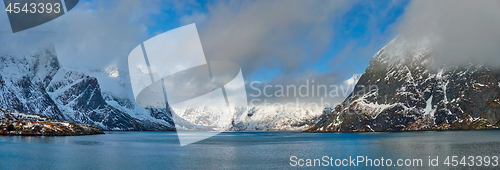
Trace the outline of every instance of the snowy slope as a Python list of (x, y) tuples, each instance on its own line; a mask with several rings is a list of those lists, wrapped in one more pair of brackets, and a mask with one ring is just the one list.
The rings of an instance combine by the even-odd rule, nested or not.
[[(302, 108), (295, 106), (290, 106), (284, 107), (268, 105), (258, 105), (254, 106), (250, 106), (247, 108), (230, 108), (231, 115), (227, 116), (222, 116), (225, 108), (222, 108), (210, 106), (203, 106), (196, 108), (190, 107), (173, 109), (177, 115), (194, 124), (200, 125), (211, 128), (212, 130), (225, 131), (302, 131), (308, 129), (318, 121), (320, 116), (326, 112), (328, 112), (332, 109), (328, 108), (321, 110), (313, 110), (306, 108)], [(355, 74), (341, 85), (347, 87), (347, 94), (351, 93), (355, 85), (361, 76), (361, 74)]]
[(319, 116), (323, 114), (324, 110), (311, 110), (302, 108), (292, 107), (259, 106), (254, 106), (249, 108), (249, 111), (245, 114), (240, 115), (235, 121), (234, 125), (233, 130), (240, 131), (257, 131), (261, 130), (266, 131), (294, 131), (298, 130), (302, 131), (310, 127), (315, 124), (318, 120)]
[[(344, 102), (329, 113), (323, 116), (319, 122), (308, 131), (396, 131), (419, 130), (454, 129), (486, 129), (498, 127), (500, 116), (500, 99), (500, 89), (497, 85), (499, 81), (500, 71), (479, 64), (471, 63), (460, 65), (436, 65), (429, 41), (424, 37), (419, 40), (409, 41), (403, 37), (398, 36), (378, 52), (373, 58), (369, 66), (358, 82), (353, 92)], [(367, 88), (371, 86), (376, 88)]]
[[(185, 130), (206, 130), (211, 128), (197, 126), (177, 116), (172, 116), (171, 108), (153, 108), (155, 109), (141, 107), (134, 101), (129, 78), (128, 71), (118, 69), (117, 65), (111, 65), (104, 69), (96, 70), (88, 70), (84, 73), (98, 79), (102, 88), (102, 92), (101, 93), (105, 102), (122, 112), (127, 114), (136, 119), (156, 124), (160, 124), (172, 128), (176, 127)], [(176, 126), (174, 123), (174, 119), (177, 124)]]
[(85, 123), (98, 126), (105, 130), (173, 130), (173, 124), (168, 122), (152, 122), (148, 120), (143, 120), (132, 117), (109, 104), (103, 99), (100, 86), (96, 78), (88, 76), (76, 71), (65, 69), (60, 66), (53, 48), (46, 48), (21, 56), (13, 56), (5, 55), (0, 57), (0, 107), (34, 114), (38, 114), (76, 123)]
[[(269, 106), (253, 106), (247, 109), (245, 108), (233, 108), (233, 116), (228, 118), (218, 117), (222, 111), (218, 108), (203, 107), (197, 108), (174, 109), (175, 113), (176, 113), (186, 120), (195, 124), (209, 127), (213, 130), (224, 131), (278, 131), (282, 130), (286, 131), (290, 130), (304, 130), (308, 128), (316, 122), (318, 117), (323, 113), (322, 110), (316, 111), (299, 108), (289, 108)], [(227, 121), (231, 122), (230, 124), (222, 123), (218, 123), (221, 121)]]
[(35, 113), (59, 119), (65, 119), (64, 115), (63, 115), (48, 94), (44, 92), (45, 87), (48, 85), (59, 68), (57, 59), (54, 57), (55, 53), (53, 49), (47, 49), (43, 50), (37, 51), (29, 55), (23, 56), (0, 56), (0, 107), (7, 108), (29, 113)]

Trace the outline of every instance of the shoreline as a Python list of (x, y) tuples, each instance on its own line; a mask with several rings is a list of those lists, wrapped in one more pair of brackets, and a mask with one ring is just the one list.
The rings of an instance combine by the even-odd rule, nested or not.
[(40, 137), (45, 136), (49, 137), (66, 136), (79, 136), (96, 135), (102, 135), (107, 133), (102, 132), (104, 133), (87, 134), (4, 134), (0, 133), (0, 136), (35, 136)]

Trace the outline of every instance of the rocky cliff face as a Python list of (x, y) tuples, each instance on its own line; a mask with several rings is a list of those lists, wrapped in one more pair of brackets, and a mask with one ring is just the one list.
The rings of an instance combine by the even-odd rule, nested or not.
[(320, 121), (307, 131), (312, 132), (355, 132), (378, 131), (404, 131), (437, 130), (490, 129), (500, 127), (500, 70), (478, 64), (470, 63), (456, 66), (436, 65), (433, 58), (434, 55), (428, 41), (424, 37), (419, 41), (409, 41), (400, 36), (389, 43), (374, 56), (365, 72), (361, 77), (351, 95), (340, 105), (328, 113), (321, 116)]
[[(105, 130), (175, 130), (172, 119), (157, 121), (136, 118), (109, 104), (104, 98), (97, 79), (72, 70), (65, 69), (60, 66), (53, 48), (47, 48), (25, 56), (0, 56), (0, 108), (4, 108), (16, 110), (23, 112), (42, 115), (66, 121), (89, 124), (97, 126)], [(163, 114), (170, 115), (166, 110), (162, 110)], [(149, 113), (159, 115), (158, 111)], [(125, 107), (127, 103), (121, 103), (124, 105), (118, 105)]]

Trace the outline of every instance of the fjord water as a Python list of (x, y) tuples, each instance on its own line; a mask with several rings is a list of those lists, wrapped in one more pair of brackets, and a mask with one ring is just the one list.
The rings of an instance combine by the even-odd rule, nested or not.
[[(293, 168), (290, 164), (290, 157), (295, 156), (300, 159), (320, 159), (324, 156), (342, 159), (359, 156), (377, 159), (381, 157), (393, 159), (423, 159), (424, 169), (428, 169), (427, 162), (429, 156), (434, 157), (439, 156), (439, 168), (449, 168), (443, 163), (446, 156), (500, 156), (500, 130), (488, 130), (486, 131), (456, 131), (422, 132), (380, 133), (310, 133), (288, 132), (232, 132), (222, 133), (209, 139), (185, 146), (180, 146), (175, 132), (108, 132), (104, 135), (57, 137), (38, 137), (0, 136), (0, 169), (288, 169)], [(363, 166), (357, 168), (364, 169), (368, 167)]]

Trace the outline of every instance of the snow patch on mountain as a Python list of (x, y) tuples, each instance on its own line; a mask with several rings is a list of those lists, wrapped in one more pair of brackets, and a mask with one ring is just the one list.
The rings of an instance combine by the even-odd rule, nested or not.
[(433, 98), (432, 94), (426, 102), (426, 107), (424, 113), (424, 115), (431, 115), (433, 111), (432, 100), (432, 96)]

